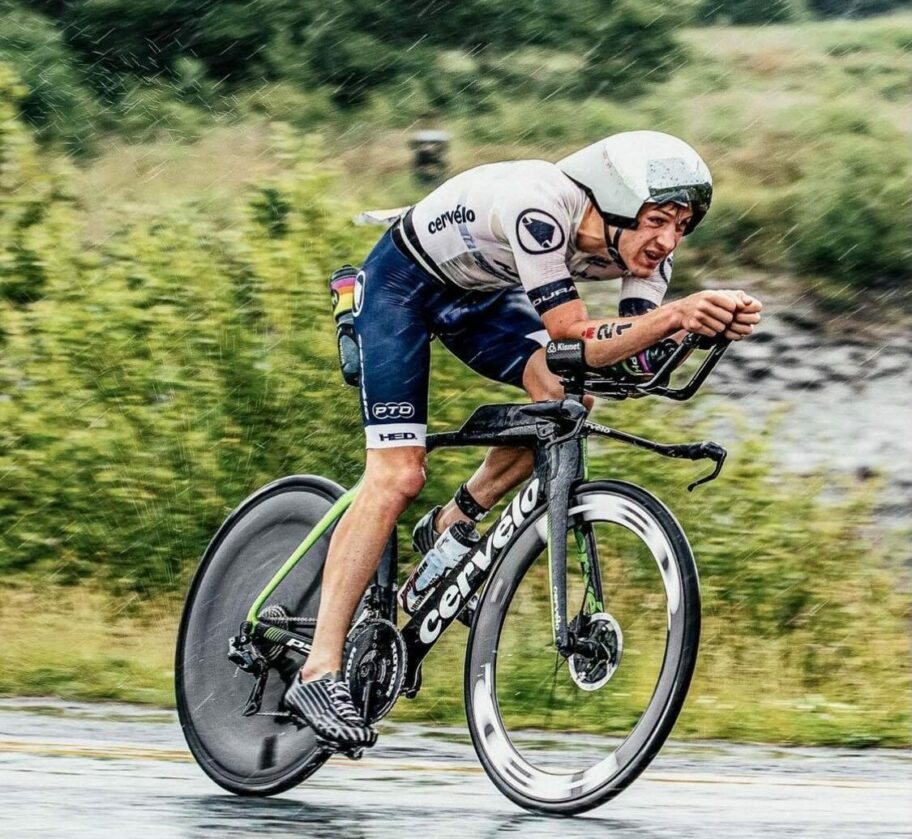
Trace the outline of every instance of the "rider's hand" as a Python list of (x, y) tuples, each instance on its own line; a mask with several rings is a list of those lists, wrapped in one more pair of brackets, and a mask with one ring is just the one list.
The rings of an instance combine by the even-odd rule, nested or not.
[(735, 296), (739, 302), (739, 306), (731, 323), (724, 333), (724, 337), (729, 340), (738, 341), (751, 335), (755, 326), (759, 323), (761, 318), (762, 304), (759, 300), (739, 290), (726, 292)]
[(735, 292), (710, 290), (698, 292), (690, 295), (677, 302), (681, 328), (689, 332), (711, 337), (724, 332), (730, 327), (741, 305), (745, 305)]

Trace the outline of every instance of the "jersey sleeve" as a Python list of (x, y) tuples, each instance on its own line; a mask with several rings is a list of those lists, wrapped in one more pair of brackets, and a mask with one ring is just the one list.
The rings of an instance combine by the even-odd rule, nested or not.
[(643, 314), (656, 308), (663, 302), (671, 276), (673, 264), (673, 255), (669, 255), (648, 278), (641, 278), (625, 275), (622, 282), (619, 304), (619, 315), (624, 316), (635, 316)]
[(537, 192), (530, 189), (520, 191), (504, 201), (500, 209), (499, 220), (504, 234), (511, 248), (521, 283), (539, 315), (557, 306), (579, 297), (566, 263), (567, 240), (571, 234), (571, 219), (568, 209), (547, 189)]

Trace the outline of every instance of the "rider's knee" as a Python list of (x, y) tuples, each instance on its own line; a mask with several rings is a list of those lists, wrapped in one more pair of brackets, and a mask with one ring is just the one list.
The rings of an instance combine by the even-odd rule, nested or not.
[(424, 451), (416, 449), (414, 453), (405, 454), (404, 450), (399, 449), (400, 454), (394, 457), (377, 459), (373, 462), (368, 462), (365, 479), (367, 484), (373, 489), (382, 493), (387, 497), (396, 499), (407, 504), (416, 498), (424, 487), (426, 476)]
[(535, 386), (526, 388), (527, 393), (533, 401), (539, 402), (541, 401), (560, 400), (564, 398), (564, 391), (558, 380), (553, 383), (547, 382), (536, 383)]
[(548, 370), (543, 349), (539, 350), (532, 355), (527, 363), (523, 373), (522, 384), (524, 389), (533, 401), (561, 400), (564, 394), (560, 379)]
[(410, 504), (419, 494), (424, 486), (426, 479), (424, 467), (417, 468), (410, 466), (398, 471), (387, 485), (391, 491)]
[[(538, 402), (542, 401), (561, 400), (565, 398), (565, 393), (560, 378), (548, 370), (543, 353), (536, 353), (530, 360), (526, 367), (523, 378), (523, 387), (532, 400)], [(594, 404), (594, 397), (587, 395), (582, 399), (585, 406), (591, 410)]]

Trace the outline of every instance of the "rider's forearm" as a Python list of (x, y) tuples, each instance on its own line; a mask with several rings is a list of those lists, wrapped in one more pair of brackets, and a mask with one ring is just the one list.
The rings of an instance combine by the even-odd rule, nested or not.
[(681, 328), (681, 319), (674, 304), (667, 304), (641, 316), (581, 320), (571, 325), (566, 337), (584, 338), (585, 344), (585, 355), (587, 363), (593, 367), (605, 367), (627, 358), (678, 332)]

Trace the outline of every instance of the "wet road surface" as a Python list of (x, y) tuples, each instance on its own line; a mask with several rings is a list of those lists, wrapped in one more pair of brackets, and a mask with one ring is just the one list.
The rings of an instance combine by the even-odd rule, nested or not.
[(411, 837), (423, 834), (435, 837), (556, 836), (564, 837), (609, 836), (620, 839), (795, 837), (912, 837), (912, 755), (902, 751), (806, 749), (670, 743), (643, 776), (618, 798), (592, 813), (568, 820), (526, 814), (498, 793), (479, 767), (465, 732), (457, 728), (441, 733), (416, 725), (381, 724), (381, 741), (362, 761), (333, 760), (302, 786), (273, 799), (243, 799), (230, 795), (209, 781), (191, 760), (173, 713), (112, 704), (89, 705), (43, 700), (0, 700), (0, 836), (58, 837), (114, 835), (138, 839), (149, 837)]

